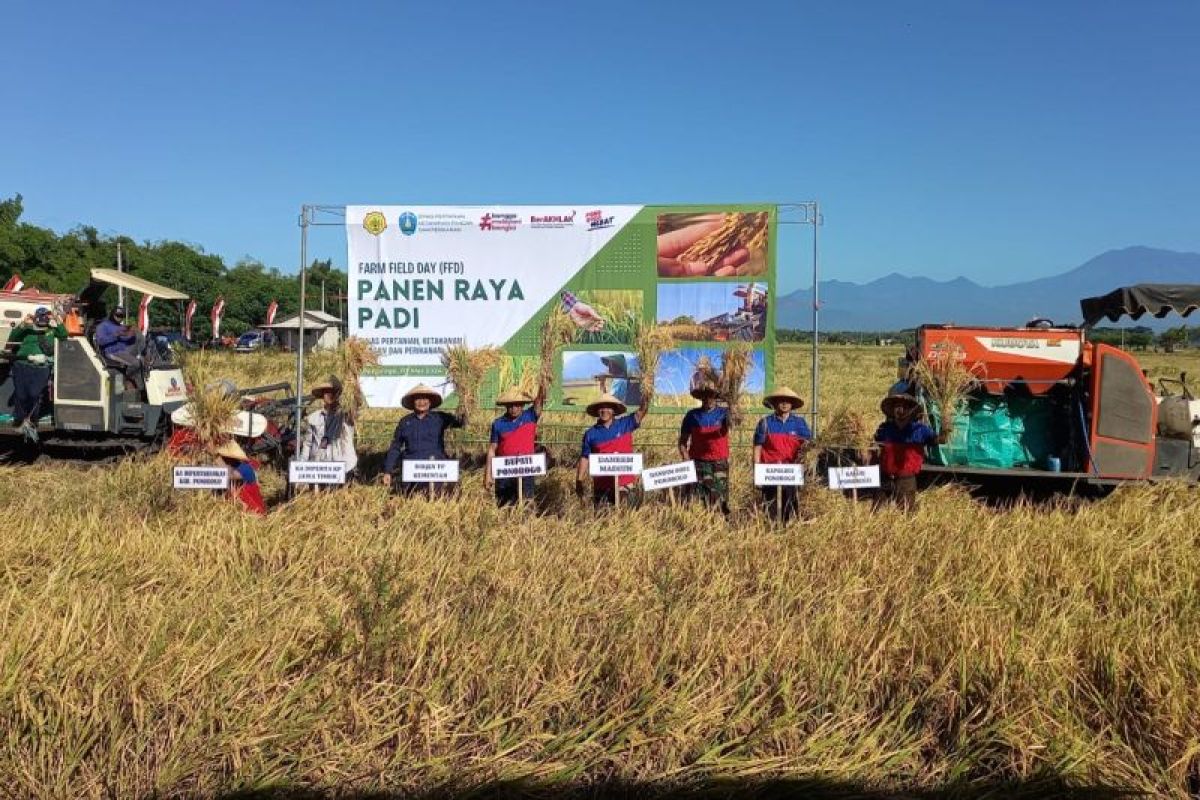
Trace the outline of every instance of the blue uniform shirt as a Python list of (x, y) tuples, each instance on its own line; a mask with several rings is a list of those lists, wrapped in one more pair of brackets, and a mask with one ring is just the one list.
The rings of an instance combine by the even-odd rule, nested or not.
[(633, 413), (620, 417), (614, 418), (610, 426), (606, 427), (599, 422), (588, 428), (583, 437), (581, 456), (586, 458), (594, 453), (627, 453), (632, 452), (632, 433), (640, 427)]
[(420, 419), (415, 412), (402, 417), (396, 427), (391, 445), (386, 455), (384, 466), (384, 473), (393, 473), (402, 458), (419, 460), (438, 459), (446, 459), (444, 435), (447, 429), (462, 427), (461, 421), (452, 414), (435, 410), (427, 413), (425, 417)]

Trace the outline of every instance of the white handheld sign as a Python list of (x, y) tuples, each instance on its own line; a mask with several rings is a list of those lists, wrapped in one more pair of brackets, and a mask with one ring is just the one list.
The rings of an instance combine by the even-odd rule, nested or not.
[(295, 484), (343, 485), (346, 481), (346, 465), (342, 462), (290, 461), (289, 466), (289, 482)]
[(173, 488), (185, 490), (223, 490), (229, 488), (229, 472), (227, 468), (222, 466), (174, 466), (173, 471)]
[(402, 463), (402, 480), (407, 483), (459, 483), (459, 462), (455, 460), (415, 460), (405, 459)]
[(881, 484), (879, 465), (874, 466), (857, 466), (838, 468), (832, 468), (828, 469), (829, 489), (842, 490), (870, 488), (878, 488)]
[(645, 469), (641, 474), (643, 486), (646, 491), (651, 491), (696, 483), (697, 477), (695, 462), (690, 460), (688, 461)]
[(590, 454), (589, 459), (589, 474), (593, 477), (635, 475), (642, 473), (642, 454), (631, 454), (609, 453), (607, 454)]
[(493, 479), (517, 478), (546, 475), (547, 470), (545, 453), (510, 456), (494, 456), (491, 463)]
[(763, 464), (755, 464), (755, 486), (800, 486), (804, 484), (803, 464)]

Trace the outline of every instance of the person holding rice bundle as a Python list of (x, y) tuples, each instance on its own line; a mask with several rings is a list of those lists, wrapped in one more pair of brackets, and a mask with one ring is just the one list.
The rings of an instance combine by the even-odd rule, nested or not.
[(531, 399), (525, 393), (511, 389), (497, 398), (496, 404), (506, 411), (492, 423), (488, 448), (485, 476), (485, 487), (494, 488), (497, 505), (501, 507), (515, 505), (521, 497), (532, 498), (535, 487), (535, 477), (506, 478), (494, 479), (492, 469), (493, 458), (498, 457), (533, 455), (536, 447), (537, 423), (544, 405), (544, 390), (539, 390), (537, 397)]
[[(650, 394), (644, 394), (637, 410), (631, 414), (625, 414), (627, 406), (611, 394), (602, 394), (599, 399), (587, 406), (586, 413), (597, 419), (596, 423), (585, 431), (577, 469), (576, 492), (582, 498), (586, 491), (586, 480), (589, 474), (589, 456), (593, 454), (633, 453), (633, 434), (640, 426), (649, 408)], [(627, 499), (622, 502), (636, 505), (640, 498), (637, 493), (638, 479), (636, 475), (623, 475), (618, 478), (610, 476), (598, 476), (592, 479), (593, 504), (598, 507), (604, 504), (616, 504), (618, 491)]]
[[(766, 393), (763, 404), (774, 412), (762, 418), (756, 427), (753, 442), (753, 456), (755, 464), (791, 464), (800, 462), (804, 449), (813, 436), (805, 418), (793, 412), (803, 407), (804, 402), (796, 392), (785, 386)], [(798, 509), (796, 486), (763, 486), (760, 490), (763, 503), (769, 515), (781, 517), (780, 521), (785, 522), (794, 516)], [(782, 494), (782, 503), (777, 502)]]
[(876, 497), (876, 507), (888, 501), (895, 502), (900, 508), (910, 511), (916, 508), (917, 478), (925, 461), (925, 447), (934, 444), (945, 444), (950, 433), (935, 434), (932, 429), (920, 421), (922, 409), (918, 399), (906, 392), (893, 392), (881, 402), (881, 411), (887, 419), (876, 430), (875, 441), (879, 448), (879, 462), (881, 477), (881, 488)]
[(345, 463), (348, 480), (356, 468), (358, 460), (355, 448), (355, 433), (353, 421), (341, 405), (344, 384), (335, 376), (331, 376), (312, 389), (311, 398), (321, 401), (322, 406), (307, 417), (307, 430), (300, 444), (300, 461), (337, 462)]
[(247, 455), (238, 443), (231, 438), (222, 443), (211, 447), (211, 452), (219, 457), (230, 473), (229, 497), (240, 502), (247, 511), (260, 515), (266, 515), (266, 509), (255, 469), (256, 465)]
[(692, 489), (692, 495), (699, 498), (708, 506), (720, 509), (723, 514), (729, 515), (728, 496), (728, 479), (729, 437), (730, 419), (728, 409), (717, 405), (718, 389), (710, 383), (702, 382), (693, 387), (690, 394), (701, 402), (701, 407), (687, 411), (682, 421), (678, 443), (681, 459), (695, 461), (697, 482)]
[[(385, 458), (382, 481), (385, 486), (392, 486), (394, 472), (400, 467), (402, 460), (446, 460), (445, 433), (447, 429), (464, 427), (467, 420), (464, 408), (457, 415), (435, 410), (444, 402), (442, 396), (434, 389), (423, 384), (419, 384), (403, 396), (400, 404), (411, 412), (400, 419), (395, 429), (392, 441)], [(424, 483), (402, 482), (402, 491), (407, 494), (429, 487), (430, 492), (445, 493), (449, 484), (436, 484), (436, 489)]]

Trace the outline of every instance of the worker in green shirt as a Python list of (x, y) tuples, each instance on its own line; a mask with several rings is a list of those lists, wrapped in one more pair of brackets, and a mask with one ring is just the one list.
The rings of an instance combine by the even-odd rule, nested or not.
[(66, 327), (58, 317), (45, 307), (40, 307), (31, 315), (27, 315), (24, 321), (9, 333), (8, 341), (19, 344), (12, 367), (13, 389), (13, 424), (30, 441), (38, 441), (37, 424), (41, 403), (50, 379), (54, 349), (53, 339), (66, 339), (68, 335)]

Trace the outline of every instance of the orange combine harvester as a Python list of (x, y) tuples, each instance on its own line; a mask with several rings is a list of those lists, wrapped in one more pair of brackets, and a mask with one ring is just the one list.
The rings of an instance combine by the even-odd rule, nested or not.
[[(1084, 487), (1110, 487), (1123, 482), (1169, 478), (1200, 479), (1200, 402), (1193, 398), (1184, 376), (1152, 385), (1134, 356), (1119, 348), (1086, 339), (1088, 329), (1103, 318), (1115, 321), (1126, 315), (1136, 320), (1147, 313), (1159, 318), (1173, 312), (1186, 316), (1200, 305), (1200, 285), (1142, 284), (1081, 301), (1084, 323), (1079, 328), (1058, 326), (1040, 319), (1018, 329), (924, 325), (917, 330), (918, 359), (956, 358), (970, 369), (977, 381), (953, 419), (953, 432), (947, 444), (934, 448), (925, 471), (932, 476), (949, 476), (980, 484), (1001, 480), (1017, 482), (1022, 488), (1070, 489)], [(930, 414), (936, 427), (939, 414)]]

